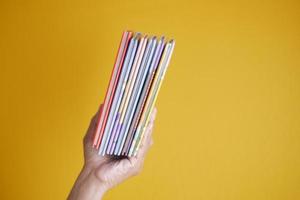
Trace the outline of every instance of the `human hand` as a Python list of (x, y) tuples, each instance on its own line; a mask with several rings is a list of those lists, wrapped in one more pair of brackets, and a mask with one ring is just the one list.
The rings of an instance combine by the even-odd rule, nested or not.
[(84, 166), (72, 189), (71, 193), (69, 195), (68, 200), (76, 200), (87, 199), (91, 200), (96, 199), (101, 199), (105, 192), (115, 186), (132, 176), (137, 175), (141, 170), (143, 166), (144, 161), (146, 154), (153, 142), (152, 139), (152, 132), (155, 118), (157, 110), (156, 111), (156, 107), (152, 112), (150, 122), (146, 128), (145, 134), (142, 140), (140, 148), (136, 156), (132, 157), (124, 157), (109, 156), (107, 155), (103, 156), (99, 155), (97, 150), (93, 148), (92, 143), (93, 136), (96, 128), (99, 111), (92, 119), (90, 125), (86, 134), (83, 140), (84, 146)]

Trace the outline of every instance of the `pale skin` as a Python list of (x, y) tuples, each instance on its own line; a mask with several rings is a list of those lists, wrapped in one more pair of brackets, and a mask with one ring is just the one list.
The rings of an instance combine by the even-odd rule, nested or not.
[(90, 124), (86, 134), (83, 140), (84, 148), (84, 164), (82, 169), (68, 197), (68, 200), (98, 200), (102, 199), (103, 195), (110, 189), (121, 183), (127, 179), (140, 173), (142, 169), (145, 157), (150, 147), (153, 143), (152, 138), (152, 133), (155, 117), (157, 111), (155, 107), (151, 115), (150, 121), (146, 128), (145, 134), (142, 140), (140, 148), (136, 156), (132, 157), (122, 157), (102, 156), (98, 154), (97, 150), (92, 147), (92, 141), (96, 126), (98, 113), (93, 117)]

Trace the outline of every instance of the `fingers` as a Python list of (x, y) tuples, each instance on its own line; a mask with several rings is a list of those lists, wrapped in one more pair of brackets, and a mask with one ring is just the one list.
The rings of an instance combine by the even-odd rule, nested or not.
[(147, 152), (152, 144), (153, 144), (152, 135), (154, 125), (154, 121), (156, 117), (157, 110), (158, 109), (154, 108), (151, 114), (149, 124), (147, 125), (144, 137), (142, 139), (141, 145), (139, 151), (140, 153), (141, 151), (140, 156), (144, 157)]
[(141, 138), (141, 142), (140, 149), (138, 149), (137, 155), (130, 158), (131, 159), (136, 162), (143, 162), (144, 158), (150, 147), (153, 144), (152, 135), (154, 125), (154, 121), (156, 116), (157, 110), (158, 109), (154, 108), (151, 114), (149, 123), (146, 128), (143, 138)]
[(92, 143), (93, 138), (95, 133), (95, 130), (97, 125), (97, 121), (103, 106), (103, 104), (101, 104), (99, 109), (96, 113), (92, 118), (90, 122), (89, 128), (88, 129), (84, 138), (84, 143), (87, 144)]
[(153, 123), (156, 117), (157, 111), (157, 110), (158, 109), (154, 108), (151, 114), (150, 122)]
[(154, 121), (156, 116), (156, 110), (155, 108), (152, 112), (149, 124), (147, 126), (143, 137), (141, 143), (140, 148), (137, 153), (137, 155), (129, 158), (128, 157), (129, 161), (131, 170), (131, 174), (134, 175), (135, 175), (139, 174), (143, 167), (143, 165), (145, 157), (153, 142), (152, 139), (152, 134), (154, 125)]
[(137, 156), (138, 158), (143, 159), (146, 154), (148, 151), (151, 145), (152, 138), (153, 126), (154, 126), (152, 121), (151, 124), (150, 122), (146, 128), (144, 135), (141, 142), (140, 148), (138, 149)]
[(131, 176), (138, 175), (141, 171), (143, 167), (145, 157), (149, 149), (153, 142), (152, 141), (152, 134), (154, 125), (154, 121), (156, 116), (157, 110), (153, 108), (150, 119), (145, 131), (144, 136), (141, 140), (140, 150), (139, 148), (137, 155), (132, 157), (121, 157), (107, 156), (107, 163), (114, 167), (113, 171), (117, 171), (118, 176), (122, 178), (127, 178)]

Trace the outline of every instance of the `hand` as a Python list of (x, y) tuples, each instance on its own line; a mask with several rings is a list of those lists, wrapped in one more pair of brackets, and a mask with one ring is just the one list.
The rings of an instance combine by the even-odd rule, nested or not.
[(142, 140), (140, 148), (136, 156), (132, 157), (127, 157), (103, 156), (99, 155), (97, 150), (92, 147), (92, 141), (93, 137), (96, 127), (97, 120), (99, 112), (92, 118), (90, 125), (86, 134), (83, 141), (84, 145), (84, 166), (72, 189), (71, 193), (69, 195), (68, 200), (78, 200), (87, 199), (92, 200), (97, 199), (97, 200), (101, 199), (105, 192), (111, 188), (117, 185), (130, 177), (138, 174), (141, 170), (143, 166), (144, 161), (146, 154), (153, 143), (151, 133), (152, 135), (153, 126), (157, 110), (155, 108), (152, 113), (150, 122), (146, 128), (145, 134)]

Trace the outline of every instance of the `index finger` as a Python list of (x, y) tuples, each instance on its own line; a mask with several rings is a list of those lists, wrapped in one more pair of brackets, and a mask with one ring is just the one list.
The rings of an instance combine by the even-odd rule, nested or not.
[(140, 143), (138, 144), (137, 145), (136, 153), (134, 153), (135, 157), (136, 155), (138, 159), (143, 159), (148, 151), (152, 143), (152, 134), (153, 130), (154, 122), (156, 116), (157, 110), (158, 109), (154, 108), (151, 114), (149, 123), (146, 128), (144, 135), (140, 136), (142, 137)]

